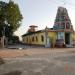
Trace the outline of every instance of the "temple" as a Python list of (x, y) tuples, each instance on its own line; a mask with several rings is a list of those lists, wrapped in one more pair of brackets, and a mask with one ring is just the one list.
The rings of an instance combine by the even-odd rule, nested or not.
[(74, 30), (70, 19), (66, 8), (62, 7), (58, 7), (58, 8), (55, 20), (53, 28), (47, 28), (47, 27), (43, 30), (38, 30), (37, 32), (35, 28), (38, 26), (32, 25), (30, 26), (30, 30), (29, 28), (26, 34), (22, 35), (23, 41), (24, 43), (30, 45), (34, 45), (48, 47), (74, 47), (75, 43), (75, 31)]

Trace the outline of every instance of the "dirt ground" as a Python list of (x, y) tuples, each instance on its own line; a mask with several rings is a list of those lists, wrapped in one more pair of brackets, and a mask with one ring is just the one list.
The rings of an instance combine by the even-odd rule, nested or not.
[(48, 54), (52, 52), (64, 52), (75, 51), (75, 48), (29, 48), (25, 49), (0, 49), (0, 57), (5, 58), (10, 58), (17, 57), (21, 57), (33, 55), (44, 54)]
[(0, 49), (0, 75), (75, 75), (75, 48), (28, 48), (24, 49), (17, 49), (19, 50), (15, 49)]

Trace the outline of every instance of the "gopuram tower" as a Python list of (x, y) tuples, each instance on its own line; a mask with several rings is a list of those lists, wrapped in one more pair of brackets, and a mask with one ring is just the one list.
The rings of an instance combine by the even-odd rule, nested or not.
[(72, 37), (73, 31), (73, 27), (70, 19), (66, 8), (62, 7), (59, 7), (57, 11), (56, 18), (54, 24), (53, 29), (56, 30), (57, 34), (57, 39), (59, 42), (60, 40), (62, 44), (62, 39), (64, 43), (66, 46), (71, 46), (72, 42)]
[(68, 15), (67, 9), (63, 7), (59, 7), (57, 11), (56, 20), (55, 18), (54, 27), (55, 30), (64, 29), (68, 29), (73, 30), (72, 24), (70, 19)]

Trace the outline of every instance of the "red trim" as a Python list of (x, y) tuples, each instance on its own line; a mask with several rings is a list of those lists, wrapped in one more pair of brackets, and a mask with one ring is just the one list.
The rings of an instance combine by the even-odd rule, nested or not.
[(59, 30), (46, 30), (49, 32), (75, 32), (73, 30), (67, 29), (63, 29)]

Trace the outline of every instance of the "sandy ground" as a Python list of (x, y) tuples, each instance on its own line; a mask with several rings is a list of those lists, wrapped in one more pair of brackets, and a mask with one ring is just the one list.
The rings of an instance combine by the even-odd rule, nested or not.
[(28, 48), (26, 49), (19, 50), (15, 49), (0, 49), (0, 57), (2, 57), (2, 61), (4, 62), (0, 63), (0, 75), (75, 75), (75, 48)]
[(29, 56), (33, 55), (44, 54), (50, 54), (51, 52), (55, 53), (53, 52), (64, 52), (75, 51), (75, 48), (29, 48), (25, 49), (0, 49), (0, 57), (4, 58), (8, 58), (19, 57)]

